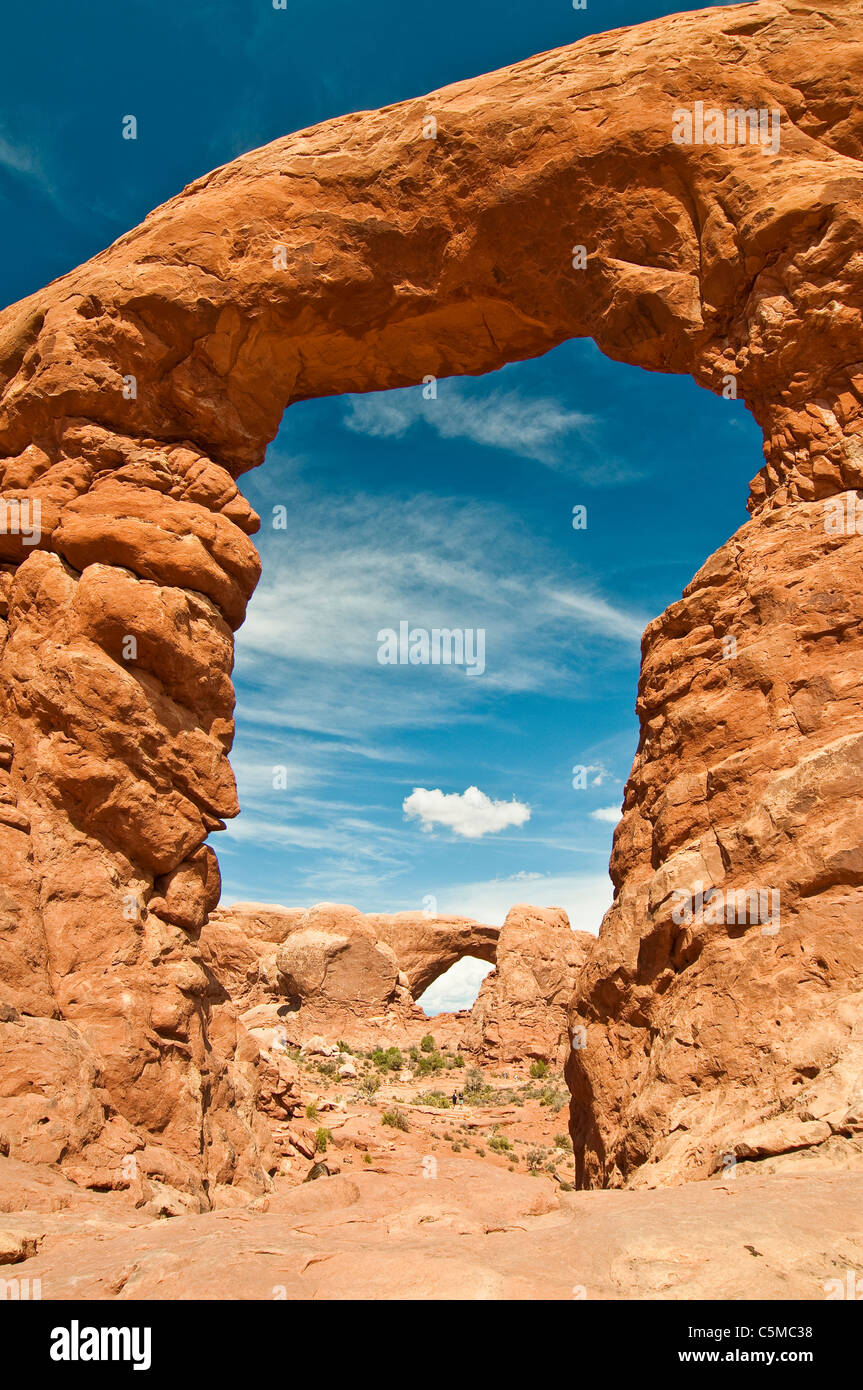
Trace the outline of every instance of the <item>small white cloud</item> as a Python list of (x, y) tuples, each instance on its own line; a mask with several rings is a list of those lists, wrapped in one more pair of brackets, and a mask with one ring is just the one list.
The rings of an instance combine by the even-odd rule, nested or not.
[(622, 812), (620, 806), (609, 806), (595, 809), (590, 814), (592, 819), (615, 825), (620, 821)]
[(523, 825), (530, 817), (530, 807), (517, 801), (493, 801), (476, 787), (471, 785), (464, 793), (447, 794), (439, 789), (416, 788), (403, 802), (403, 810), (407, 818), (419, 818), (424, 831), (431, 831), (435, 825), (440, 825), (465, 838), (476, 839), (490, 833), (497, 833), (506, 827)]

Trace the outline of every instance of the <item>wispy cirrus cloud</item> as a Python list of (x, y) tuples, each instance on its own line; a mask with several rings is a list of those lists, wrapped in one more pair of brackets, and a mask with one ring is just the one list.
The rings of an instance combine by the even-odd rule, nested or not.
[(567, 462), (567, 452), (576, 440), (584, 439), (596, 422), (592, 415), (565, 407), (556, 399), (524, 395), (521, 391), (499, 389), (480, 395), (456, 379), (438, 382), (436, 398), (427, 400), (421, 389), (404, 389), (349, 397), (344, 421), (347, 429), (376, 438), (401, 439), (411, 430), (423, 424), (444, 439), (459, 439), (521, 455), (554, 468)]
[(0, 170), (29, 183), (44, 198), (52, 203), (65, 214), (69, 211), (59, 189), (59, 181), (48, 172), (45, 160), (46, 154), (50, 154), (50, 143), (44, 139), (39, 143), (17, 139), (0, 127)]
[(0, 133), (0, 165), (16, 173), (30, 175), (36, 177), (39, 172), (34, 150), (9, 140)]
[[(414, 626), (482, 628), (486, 631), (486, 672), (479, 682), (510, 690), (545, 688), (561, 676), (561, 656), (576, 632), (633, 647), (639, 640), (647, 619), (598, 595), (590, 582), (561, 584), (553, 560), (505, 507), (425, 494), (406, 497), (355, 494), (348, 498), (321, 498), (301, 484), (286, 485), (277, 504), (287, 508), (287, 527), (262, 530), (263, 578), (236, 643), (239, 671), (289, 662), (292, 682), (302, 678), (298, 668), (377, 667), (377, 632), (406, 618)], [(439, 669), (436, 675), (464, 679), (458, 668)], [(424, 693), (434, 714), (435, 695), (426, 681)]]

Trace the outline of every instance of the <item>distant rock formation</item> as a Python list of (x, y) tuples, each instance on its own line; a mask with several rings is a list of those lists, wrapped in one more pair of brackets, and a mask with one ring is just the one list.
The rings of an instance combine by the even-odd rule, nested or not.
[(428, 917), (421, 913), (363, 914), (351, 906), (323, 903), (306, 910), (243, 903), (213, 911), (200, 939), (204, 959), (230, 995), (247, 1025), (266, 1047), (277, 1046), (279, 1038), (296, 1047), (319, 1035), (332, 1042), (342, 1037), (359, 1046), (405, 1042), (426, 1032), (429, 1020), (415, 1001), (430, 983), (464, 955), (492, 958), (500, 930), (462, 917)]
[[(0, 315), (0, 460), (4, 524), (0, 538), (0, 844), (0, 1003), (22, 1016), (0, 1025), (11, 1060), (1, 1103), (15, 1158), (41, 1095), (61, 1163), (75, 1165), (98, 1142), (98, 1171), (137, 1144), (209, 1202), (264, 1184), (268, 1160), (258, 1132), (258, 1097), (274, 1095), (265, 1067), (198, 947), (197, 934), (217, 896), (217, 869), (204, 840), (239, 809), (227, 756), (233, 739), (232, 640), (258, 576), (254, 516), (234, 480), (262, 460), (287, 404), (310, 397), (371, 390), (498, 368), (576, 336), (591, 336), (609, 356), (658, 371), (689, 373), (705, 388), (743, 398), (764, 431), (765, 465), (751, 485), (752, 520), (704, 567), (683, 598), (647, 630), (639, 702), (642, 736), (611, 861), (618, 895), (574, 1006), (588, 1039), (569, 1064), (581, 1182), (594, 1185), (701, 1174), (768, 1125), (774, 1150), (786, 1116), (822, 1151), (858, 1136), (863, 872), (859, 863), (863, 717), (860, 608), (863, 535), (847, 520), (863, 482), (863, 5), (860, 0), (769, 1), (671, 17), (583, 42), (379, 112), (356, 113), (275, 142), (201, 178), (94, 259)], [(754, 886), (781, 894), (782, 930), (673, 919), (674, 888), (697, 895)], [(705, 100), (719, 108), (778, 114), (780, 142), (675, 140), (676, 113)], [(843, 501), (844, 529), (825, 532), (825, 500)]]
[(572, 930), (566, 913), (561, 908), (538, 908), (523, 904), (512, 907), (500, 931), (494, 971), (486, 977), (461, 1033), (461, 1047), (490, 1061), (511, 1062), (533, 1059), (561, 1065), (569, 1054), (568, 1011), (579, 973), (597, 940), (591, 933)]
[[(204, 960), (237, 1006), (243, 1023), (267, 1052), (306, 1045), (313, 1039), (333, 1045), (342, 1039), (355, 1046), (416, 1045), (428, 1031), (441, 1043), (486, 1062), (521, 1062), (534, 1059), (562, 1065), (569, 1051), (567, 1012), (578, 976), (596, 939), (589, 933), (573, 931), (563, 909), (516, 905), (499, 928), (456, 917), (429, 917), (421, 913), (363, 914), (351, 906), (323, 903), (306, 910), (242, 903), (214, 910), (199, 939)], [(470, 1011), (428, 1017), (415, 1001), (428, 985), (464, 956), (491, 960), (494, 965)]]

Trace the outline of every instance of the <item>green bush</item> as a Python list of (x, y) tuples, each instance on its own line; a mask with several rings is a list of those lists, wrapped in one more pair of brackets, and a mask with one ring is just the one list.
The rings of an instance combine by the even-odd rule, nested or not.
[(426, 1076), (439, 1072), (445, 1069), (445, 1063), (444, 1059), (438, 1051), (419, 1057), (414, 1066), (415, 1075), (419, 1077)]
[(540, 1060), (536, 1060), (531, 1063), (529, 1071), (530, 1077), (534, 1079), (541, 1079), (547, 1076), (548, 1072), (548, 1064), (544, 1061)]
[(425, 1105), (441, 1109), (453, 1108), (450, 1098), (442, 1092), (438, 1090), (431, 1090), (423, 1093), (415, 1097), (412, 1103)]
[(497, 1102), (498, 1097), (493, 1087), (485, 1083), (481, 1072), (476, 1068), (470, 1068), (466, 1075), (462, 1091), (464, 1102), (476, 1105)]
[(427, 1053), (434, 1052), (436, 1048), (435, 1040), (431, 1034), (425, 1034), (421, 1040), (420, 1045), (421, 1050)]
[(567, 1093), (560, 1090), (556, 1087), (552, 1085), (544, 1088), (540, 1095), (540, 1105), (551, 1108), (554, 1113), (558, 1113), (567, 1099)]
[(461, 1054), (456, 1054), (454, 1058), (453, 1065), (457, 1068), (464, 1068), (466, 1064), (465, 1059)]
[(571, 1141), (570, 1137), (568, 1133), (559, 1133), (554, 1136), (554, 1142), (557, 1147), (567, 1149), (570, 1147)]
[(404, 1132), (409, 1131), (410, 1125), (407, 1116), (401, 1111), (394, 1109), (389, 1109), (384, 1112), (381, 1121), (382, 1125), (392, 1127)]
[(404, 1059), (403, 1055), (398, 1047), (393, 1046), (384, 1050), (380, 1047), (376, 1048), (370, 1058), (377, 1069), (381, 1070), (400, 1071), (404, 1066)]
[(512, 1146), (510, 1142), (506, 1136), (501, 1134), (494, 1134), (488, 1141), (488, 1147), (496, 1151), (502, 1152), (511, 1150)]
[(328, 1141), (332, 1136), (330, 1131), (323, 1127), (319, 1127), (316, 1131), (315, 1136), (315, 1151), (318, 1153), (325, 1153), (327, 1150)]
[(315, 1102), (311, 1102), (305, 1106), (305, 1115), (307, 1119), (315, 1119), (317, 1115), (317, 1106)]
[(368, 1099), (372, 1098), (380, 1088), (381, 1084), (380, 1077), (372, 1073), (364, 1076), (359, 1082), (358, 1089), (361, 1094)]

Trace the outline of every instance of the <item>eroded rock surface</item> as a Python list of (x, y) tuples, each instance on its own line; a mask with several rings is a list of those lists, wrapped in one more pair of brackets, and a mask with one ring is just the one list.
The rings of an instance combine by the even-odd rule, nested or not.
[(559, 908), (538, 908), (522, 904), (512, 907), (500, 931), (494, 972), (487, 976), (470, 1011), (461, 1036), (461, 1047), (495, 1062), (514, 1062), (529, 1058), (554, 1063), (562, 1062), (569, 1053), (568, 1011), (579, 974), (597, 939), (589, 933), (572, 931), (566, 912)]
[(826, 1164), (863, 1163), (863, 849), (863, 597), (860, 586), (863, 538), (825, 533), (821, 503), (800, 502), (758, 514), (698, 572), (681, 599), (646, 629), (638, 702), (641, 736), (610, 866), (618, 893), (579, 984), (575, 1017), (587, 1030), (586, 1047), (572, 1055), (568, 1077), (574, 1093), (573, 1134), (586, 1184), (654, 1183), (708, 1176), (738, 1161), (769, 1160), (771, 1170), (817, 1157)]
[(863, 1188), (861, 1174), (693, 1184), (676, 1191), (560, 1193), (548, 1178), (485, 1168), (479, 1161), (443, 1153), (434, 1182), (422, 1177), (421, 1155), (407, 1137), (398, 1135), (395, 1154), (311, 1184), (287, 1187), (278, 1178), (273, 1193), (240, 1210), (183, 1215), (169, 1222), (149, 1220), (117, 1206), (116, 1194), (83, 1193), (55, 1176), (38, 1186), (28, 1174), (42, 1173), (0, 1157), (1, 1189), (26, 1192), (27, 1210), (3, 1216), (0, 1245), (18, 1257), (2, 1273), (17, 1289), (38, 1290), (42, 1300), (254, 1299), (327, 1300), (579, 1300), (630, 1299), (813, 1300), (852, 1298), (863, 1253), (858, 1217)]
[[(231, 640), (258, 574), (253, 517), (234, 480), (260, 461), (287, 404), (306, 397), (414, 384), (425, 376), (483, 372), (585, 334), (611, 356), (657, 370), (689, 373), (714, 392), (733, 382), (765, 431), (765, 466), (752, 485), (753, 519), (646, 636), (641, 745), (613, 858), (619, 894), (577, 1009), (591, 1036), (570, 1069), (584, 1182), (625, 1182), (644, 1162), (697, 1174), (720, 1138), (716, 1118), (754, 1084), (759, 1125), (770, 1106), (843, 1136), (855, 1130), (860, 907), (853, 812), (859, 801), (859, 535), (826, 540), (819, 502), (863, 485), (863, 260), (861, 254), (863, 8), (858, 0), (758, 4), (677, 16), (582, 43), (378, 112), (355, 114), (286, 138), (203, 177), (90, 262), (0, 315), (0, 463), (3, 497), (20, 508), (1, 538), (0, 817), (3, 1004), (71, 1028), (38, 1084), (65, 1130), (63, 1162), (75, 1162), (96, 1125), (58, 1118), (70, 1069), (102, 1075), (109, 1113), (196, 1175), (200, 1195), (267, 1177), (255, 1120), (263, 1064), (200, 955), (196, 935), (217, 894), (215, 866), (204, 840), (238, 809), (227, 756), (232, 738)], [(788, 909), (781, 932), (671, 932), (663, 895), (689, 869), (713, 886), (769, 877)], [(673, 111), (700, 101), (780, 112), (782, 147), (673, 143)], [(30, 1101), (17, 1093), (4, 1101), (16, 1151)], [(726, 621), (736, 626), (739, 657), (723, 663), (715, 645)], [(585, 247), (585, 269), (573, 268), (573, 247)], [(822, 834), (829, 870), (816, 872)]]

